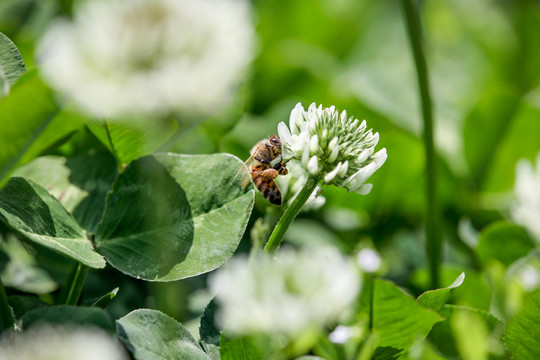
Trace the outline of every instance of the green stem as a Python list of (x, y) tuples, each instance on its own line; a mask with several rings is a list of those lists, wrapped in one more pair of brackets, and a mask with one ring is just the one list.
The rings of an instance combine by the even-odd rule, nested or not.
[(76, 263), (74, 266), (67, 279), (64, 287), (60, 294), (58, 303), (69, 305), (76, 305), (78, 301), (84, 285), (87, 273), (89, 268), (85, 265), (81, 263)]
[(280, 245), (287, 230), (302, 208), (318, 185), (322, 177), (320, 176), (315, 176), (308, 179), (303, 187), (291, 204), (285, 211), (273, 231), (265, 247), (264, 252), (273, 255)]
[(432, 103), (430, 93), (428, 71), (423, 48), (420, 22), (419, 15), (411, 0), (402, 0), (403, 7), (412, 51), (416, 68), (418, 80), (424, 126), (423, 138), (426, 156), (426, 223), (425, 227), (426, 235), (426, 249), (430, 273), (432, 288), (438, 288), (439, 284), (442, 241), (441, 235), (437, 224), (439, 212), (436, 196), (437, 191), (436, 186), (436, 156), (434, 144)]
[(7, 297), (2, 281), (0, 279), (0, 333), (6, 330), (13, 329), (14, 321), (13, 314), (9, 305)]

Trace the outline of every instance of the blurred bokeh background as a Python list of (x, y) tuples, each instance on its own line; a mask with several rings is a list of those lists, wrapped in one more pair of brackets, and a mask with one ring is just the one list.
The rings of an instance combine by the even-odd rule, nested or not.
[[(252, 7), (256, 38), (256, 54), (246, 80), (224, 111), (190, 127), (176, 143), (168, 144), (167, 150), (187, 154), (227, 152), (246, 160), (252, 146), (260, 139), (277, 132), (277, 123), (288, 120), (291, 109), (300, 101), (307, 108), (313, 101), (326, 107), (332, 105), (361, 120), (380, 134), (379, 148), (386, 147), (388, 154), (386, 164), (372, 176), (373, 189), (369, 195), (348, 194), (343, 188), (326, 188), (322, 194), (327, 201), (320, 209), (303, 212), (290, 229), (285, 241), (295, 244), (318, 242), (334, 244), (344, 252), (352, 253), (364, 245), (376, 248), (384, 259), (380, 275), (395, 281), (416, 295), (429, 288), (424, 236), (425, 202), (425, 172), (422, 126), (416, 76), (402, 10), (399, 1), (335, 0), (253, 0)], [(479, 250), (481, 242), (492, 226), (506, 226), (511, 221), (517, 162), (521, 159), (534, 160), (540, 150), (540, 2), (533, 0), (462, 0), (420, 2), (434, 108), (438, 180), (438, 197), (442, 212), (441, 230), (443, 234), (442, 285), (448, 285), (464, 270), (468, 278), (456, 294), (455, 302), (490, 311), (496, 292), (496, 281), (503, 281), (506, 267), (526, 252), (504, 261)], [(183, 322), (196, 317), (208, 301), (204, 276), (172, 283), (145, 283), (124, 276), (109, 269), (89, 273), (83, 299), (101, 294), (103, 288), (122, 287), (109, 309), (116, 318), (137, 307), (156, 307)], [(0, 0), (0, 30), (17, 45), (29, 70), (36, 68), (36, 44), (53, 19), (71, 17), (74, 5), (72, 0)], [(103, 147), (93, 134), (81, 125), (63, 144), (43, 152), (70, 156)], [(249, 251), (250, 231), (257, 218), (280, 213), (259, 198), (239, 251)], [(502, 253), (511, 248), (515, 236), (527, 251), (537, 244), (525, 230), (496, 245)], [(55, 280), (54, 266), (48, 265), (51, 278)]]

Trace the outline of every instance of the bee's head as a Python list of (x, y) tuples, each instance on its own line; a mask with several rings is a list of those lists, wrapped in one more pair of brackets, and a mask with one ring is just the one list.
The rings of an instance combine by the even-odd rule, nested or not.
[(274, 147), (280, 152), (281, 152), (281, 142), (279, 136), (275, 135), (271, 135), (269, 138), (269, 143)]

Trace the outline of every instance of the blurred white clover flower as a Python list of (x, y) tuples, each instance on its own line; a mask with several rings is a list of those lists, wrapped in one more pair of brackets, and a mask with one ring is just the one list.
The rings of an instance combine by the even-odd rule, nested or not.
[(8, 337), (4, 338), (0, 343), (0, 359), (5, 360), (70, 360), (74, 359), (81, 360), (127, 360), (128, 357), (120, 343), (103, 331), (95, 328), (66, 326), (47, 326), (43, 325), (20, 333), (13, 333)]
[(344, 110), (340, 115), (333, 106), (327, 108), (317, 107), (315, 103), (311, 104), (306, 112), (300, 102), (291, 112), (288, 126), (282, 122), (278, 125), (278, 131), (282, 144), (283, 158), (301, 160), (302, 166), (312, 175), (321, 174), (325, 183), (335, 185), (362, 194), (368, 194), (373, 185), (364, 183), (373, 173), (383, 165), (387, 157), (385, 147), (374, 154), (374, 149), (379, 139), (378, 133), (373, 134), (371, 129), (367, 131), (365, 119), (362, 123), (352, 117), (348, 117)]
[[(284, 202), (289, 206), (301, 190), (308, 179), (306, 172), (300, 165), (295, 162), (291, 162), (287, 164), (288, 172), (287, 176), (279, 176), (276, 180), (284, 198)], [(323, 191), (320, 186), (317, 186), (306, 202), (301, 211), (314, 211), (319, 209), (326, 203), (326, 198), (319, 194)]]
[(358, 252), (357, 257), (357, 262), (360, 267), (364, 272), (368, 273), (372, 273), (378, 271), (381, 265), (381, 258), (378, 252), (373, 249), (365, 248)]
[(528, 160), (523, 159), (518, 162), (516, 168), (516, 177), (514, 189), (516, 199), (511, 209), (511, 215), (515, 222), (525, 227), (534, 238), (540, 243), (540, 152), (536, 158), (536, 171)]
[(339, 344), (343, 344), (347, 342), (354, 334), (355, 330), (351, 327), (347, 326), (339, 325), (329, 334), (329, 339), (332, 343)]
[(41, 72), (45, 80), (60, 93), (94, 116), (120, 117), (141, 114), (167, 115), (173, 112), (189, 116), (207, 115), (215, 112), (232, 98), (233, 91), (240, 81), (253, 56), (254, 29), (251, 23), (249, 3), (244, 0), (99, 0), (85, 2), (75, 10), (73, 22), (58, 21), (52, 25), (41, 40), (38, 50), (38, 59), (43, 65)]
[(283, 336), (292, 340), (305, 333), (322, 328), (326, 324), (336, 320), (353, 302), (361, 287), (361, 279), (359, 269), (348, 259), (340, 255), (336, 250), (327, 248), (322, 249), (295, 251), (287, 248), (280, 250), (275, 259), (265, 254), (254, 263), (243, 257), (236, 257), (210, 278), (210, 287), (215, 292), (219, 307), (217, 318), (227, 330), (237, 335), (250, 334), (266, 334)]

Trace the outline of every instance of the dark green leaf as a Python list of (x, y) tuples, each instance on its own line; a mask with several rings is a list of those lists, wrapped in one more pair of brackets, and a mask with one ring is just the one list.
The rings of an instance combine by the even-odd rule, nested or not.
[(220, 350), (220, 354), (221, 360), (262, 360), (265, 358), (261, 352), (256, 346), (254, 340), (248, 337), (231, 339), (221, 336), (220, 341), (221, 346), (219, 350)]
[(373, 331), (378, 333), (380, 337), (378, 344), (379, 347), (391, 347), (397, 349), (407, 349), (414, 341), (427, 336), (434, 324), (444, 319), (433, 311), (425, 308), (395, 285), (388, 281), (382, 280), (374, 280), (374, 287), (373, 310)]
[(534, 248), (534, 244), (525, 229), (517, 225), (501, 221), (488, 226), (481, 234), (477, 248), (478, 255), (483, 264), (487, 264), (490, 260), (494, 259), (498, 260), (507, 266), (525, 255)]
[(518, 360), (539, 359), (540, 357), (540, 289), (533, 292), (525, 294), (522, 306), (519, 312), (507, 322), (504, 338), (505, 344), (514, 359)]
[(0, 77), (2, 88), (0, 88), (0, 97), (6, 94), (8, 94), (11, 87), (21, 75), (27, 71), (23, 60), (17, 48), (10, 39), (0, 32)]
[(0, 150), (0, 186), (4, 183), (15, 168), (31, 160), (46, 150), (54, 146), (82, 125), (81, 119), (73, 116), (66, 112), (60, 112), (55, 103), (51, 91), (40, 81), (34, 71), (23, 76), (16, 87), (12, 89), (9, 96), (0, 99), (0, 111), (2, 124), (0, 128), (0, 142), (2, 146)]
[(461, 273), (457, 279), (448, 287), (429, 291), (427, 291), (420, 295), (416, 300), (425, 307), (433, 310), (439, 312), (455, 290), (457, 288), (462, 284), (465, 278), (465, 273)]
[(121, 164), (129, 164), (131, 161), (150, 154), (154, 152), (170, 138), (175, 131), (178, 125), (173, 119), (159, 121), (159, 119), (134, 119), (128, 122), (115, 121), (99, 123), (95, 122), (87, 125), (92, 132), (117, 158)]
[(170, 281), (197, 275), (218, 268), (232, 256), (245, 230), (253, 205), (253, 190), (243, 190), (237, 185), (231, 185), (231, 181), (242, 164), (240, 160), (227, 154), (205, 155), (193, 155), (158, 154), (133, 161), (118, 177), (108, 198), (104, 216), (97, 230), (96, 241), (98, 250), (112, 266), (129, 275), (147, 280)]
[(94, 233), (104, 211), (106, 195), (117, 175), (117, 169), (115, 160), (108, 152), (100, 151), (68, 159), (55, 156), (46, 156), (38, 158), (18, 169), (15, 174), (32, 180), (46, 189), (59, 200), (62, 205), (70, 212), (80, 225), (89, 232)]
[(139, 309), (130, 313), (116, 321), (117, 332), (120, 339), (137, 360), (168, 360), (172, 359), (211, 360), (197, 343), (190, 333), (182, 325), (172, 318), (156, 310), (144, 309)]
[(104, 309), (110, 302), (111, 300), (115, 298), (119, 289), (118, 287), (104, 295), (96, 299), (89, 300), (87, 305)]
[(398, 358), (403, 351), (403, 350), (398, 349), (391, 347), (378, 347), (373, 355), (373, 359), (376, 360), (393, 360), (398, 359)]
[(16, 318), (20, 318), (28, 311), (43, 307), (49, 306), (49, 305), (35, 296), (17, 295), (13, 295), (8, 297), (8, 301), (13, 310)]
[(42, 324), (40, 323), (59, 324), (93, 325), (113, 333), (114, 331), (113, 324), (109, 316), (104, 310), (94, 307), (80, 307), (63, 305), (57, 306), (43, 307), (29, 311), (21, 317), (23, 330), (32, 326)]
[(16, 177), (11, 179), (5, 187), (0, 190), (0, 218), (13, 229), (26, 238), (31, 241), (59, 252), (92, 268), (102, 268), (106, 265), (104, 260), (93, 248), (84, 231), (58, 201), (43, 188), (29, 180)]
[(203, 348), (210, 357), (214, 360), (220, 360), (219, 349), (220, 329), (217, 328), (215, 321), (215, 314), (218, 307), (217, 303), (214, 297), (209, 303), (205, 309), (201, 319), (199, 331), (200, 339)]

